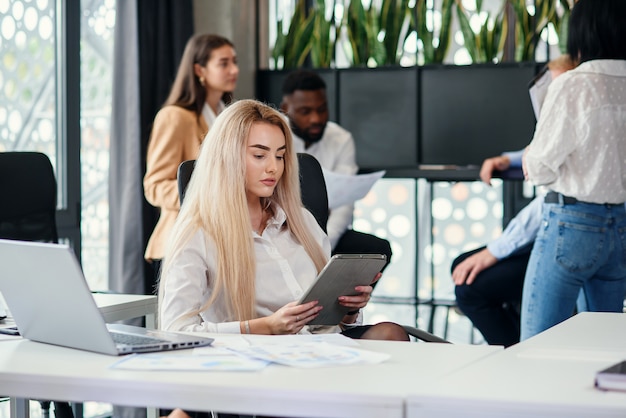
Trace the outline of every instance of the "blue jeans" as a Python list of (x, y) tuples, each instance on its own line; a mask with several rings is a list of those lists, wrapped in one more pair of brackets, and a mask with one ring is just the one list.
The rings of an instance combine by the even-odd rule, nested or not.
[(579, 202), (574, 204), (548, 203), (543, 205), (542, 223), (530, 257), (525, 279), (522, 297), (521, 340), (529, 338), (569, 318), (574, 311), (580, 289), (584, 290), (588, 310), (599, 312), (622, 312), (624, 299), (626, 292), (626, 213), (624, 205), (614, 205), (592, 204)]

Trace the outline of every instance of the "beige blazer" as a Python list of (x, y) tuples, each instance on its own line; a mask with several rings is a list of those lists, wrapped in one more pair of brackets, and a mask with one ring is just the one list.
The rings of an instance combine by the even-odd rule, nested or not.
[(208, 132), (208, 127), (202, 115), (198, 116), (194, 111), (184, 109), (178, 106), (170, 105), (162, 108), (157, 114), (155, 118), (148, 146), (146, 165), (146, 173), (143, 180), (145, 198), (151, 205), (160, 208), (160, 216), (150, 238), (144, 255), (146, 260), (163, 259), (166, 241), (173, 226), (180, 207), (177, 185), (177, 171), (179, 164), (183, 161), (197, 158), (201, 143)]

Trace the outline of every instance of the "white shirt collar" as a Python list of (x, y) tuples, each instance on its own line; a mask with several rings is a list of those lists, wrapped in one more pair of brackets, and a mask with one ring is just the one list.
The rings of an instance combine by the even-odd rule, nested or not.
[(618, 76), (623, 77), (626, 70), (626, 60), (597, 59), (584, 62), (571, 71), (575, 73), (589, 73), (606, 74), (612, 76)]
[[(217, 116), (213, 111), (210, 106), (206, 103), (205, 103), (202, 110), (202, 114), (208, 126), (211, 127), (213, 124)], [(225, 105), (221, 100), (218, 104), (218, 109), (217, 107), (218, 112), (217, 114), (221, 113), (225, 108)]]
[[(273, 226), (278, 232), (280, 230), (287, 220), (286, 214), (282, 208), (277, 203), (272, 203), (272, 207), (274, 214), (268, 221), (265, 230)], [(252, 231), (254, 235), (259, 236), (256, 232)]]

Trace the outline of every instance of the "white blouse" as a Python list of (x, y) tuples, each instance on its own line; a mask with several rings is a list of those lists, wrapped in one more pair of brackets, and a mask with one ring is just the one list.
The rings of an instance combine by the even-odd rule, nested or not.
[(209, 103), (205, 103), (202, 110), (202, 114), (209, 128), (213, 126), (214, 122), (217, 117), (225, 108), (226, 107), (224, 102), (221, 100), (218, 104), (217, 111), (217, 116), (215, 113), (208, 104)]
[[(214, 284), (212, 279), (216, 273), (216, 250), (212, 240), (207, 240), (203, 232), (199, 229), (173, 261), (165, 279), (161, 301), (159, 323), (161, 329), (176, 331), (195, 331), (225, 333), (240, 333), (240, 322), (226, 316), (226, 309), (223, 298), (218, 298), (213, 305), (198, 315), (189, 316), (191, 312), (199, 309), (209, 298), (213, 292)], [(254, 249), (256, 257), (256, 313), (258, 317), (267, 317), (286, 304), (299, 299), (317, 277), (317, 272), (313, 262), (285, 225), (286, 217), (283, 209), (274, 205), (275, 214), (261, 235), (251, 231), (254, 237)], [(330, 247), (329, 240), (310, 212), (303, 209), (306, 223), (326, 254), (330, 257)], [(339, 327), (325, 328), (324, 332), (339, 331)], [(302, 332), (309, 333), (306, 326)]]
[(547, 185), (551, 189), (584, 202), (597, 203), (621, 203), (626, 201), (626, 60), (595, 60), (586, 62), (556, 78), (551, 84), (538, 122), (535, 134), (525, 158), (525, 162), (529, 178), (534, 185)]

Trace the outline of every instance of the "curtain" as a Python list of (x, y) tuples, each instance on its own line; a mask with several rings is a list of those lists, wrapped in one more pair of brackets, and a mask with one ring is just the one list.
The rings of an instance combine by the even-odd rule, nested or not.
[(110, 152), (109, 200), (110, 204), (109, 221), (110, 242), (109, 285), (112, 290), (125, 293), (149, 294), (154, 292), (154, 272), (150, 264), (145, 262), (143, 256), (147, 242), (158, 217), (158, 211), (145, 201), (142, 182), (145, 171), (146, 151), (153, 119), (166, 98), (174, 78), (186, 43), (193, 33), (192, 0), (123, 0), (117, 2), (117, 13), (115, 30), (112, 121)]
[[(122, 0), (117, 2), (114, 48), (113, 95), (110, 153), (109, 198), (109, 286), (111, 290), (130, 294), (149, 294), (154, 292), (155, 274), (150, 264), (146, 263), (143, 256), (147, 242), (158, 217), (158, 213), (144, 198), (142, 181), (145, 173), (146, 152), (153, 118), (166, 98), (186, 43), (193, 33), (192, 0)], [(114, 406), (113, 414), (114, 418), (146, 418), (146, 409)], [(142, 325), (139, 320), (130, 323)]]
[(141, 150), (139, 116), (139, 87), (136, 81), (139, 77), (137, 9), (136, 1), (117, 1), (116, 22), (114, 37), (114, 57), (110, 152), (109, 187), (109, 288), (124, 293), (143, 294), (144, 261), (142, 251), (143, 241), (141, 203), (143, 190), (141, 180)]

